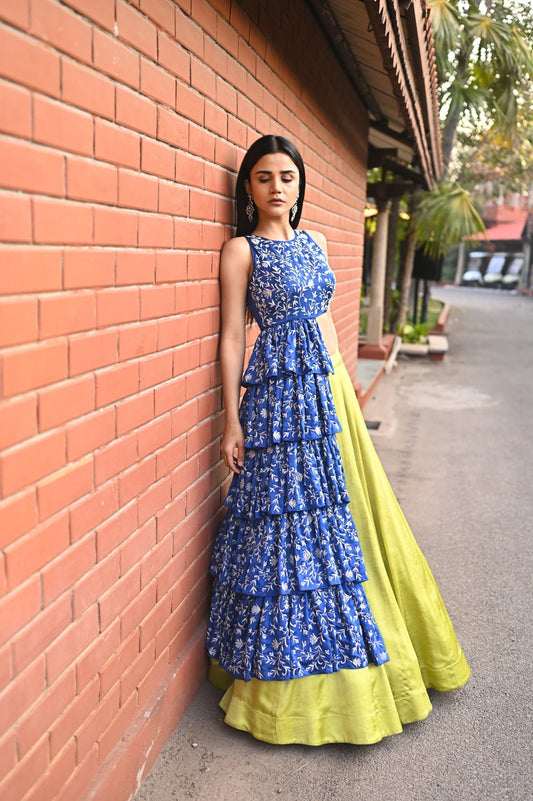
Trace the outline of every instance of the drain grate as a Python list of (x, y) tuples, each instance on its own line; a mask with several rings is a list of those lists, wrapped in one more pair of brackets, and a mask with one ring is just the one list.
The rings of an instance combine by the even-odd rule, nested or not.
[(367, 429), (372, 430), (378, 430), (381, 424), (381, 421), (367, 420), (365, 421)]

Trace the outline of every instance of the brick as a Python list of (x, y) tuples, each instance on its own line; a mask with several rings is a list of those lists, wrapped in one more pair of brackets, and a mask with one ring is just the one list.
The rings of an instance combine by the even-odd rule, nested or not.
[(65, 436), (63, 431), (41, 435), (26, 443), (16, 446), (5, 452), (0, 458), (0, 465), (2, 469), (1, 482), (3, 497), (26, 488), (36, 481), (62, 467), (65, 463)]
[(145, 14), (157, 24), (173, 36), (176, 34), (175, 21), (175, 10), (174, 3), (170, 0), (141, 0), (141, 11)]
[(22, 141), (0, 137), (0, 158), (2, 162), (2, 186), (8, 189), (14, 189), (18, 191), (39, 192), (44, 194), (60, 196), (64, 194), (65, 189), (64, 172), (64, 160), (61, 154), (47, 148)]
[(196, 22), (177, 10), (176, 17), (176, 29), (177, 39), (189, 50), (201, 59), (203, 58), (203, 47), (204, 35), (202, 30)]
[(122, 674), (120, 682), (121, 694), (121, 703), (124, 704), (131, 695), (135, 693), (144, 676), (146, 676), (154, 662), (155, 656), (155, 643), (150, 643), (144, 651), (139, 653), (135, 660), (129, 665), (127, 670)]
[[(52, 760), (66, 747), (75, 742), (73, 734), (87, 718), (98, 702), (98, 681), (96, 679), (69, 705), (57, 724), (52, 727), (50, 735), (50, 751)], [(87, 759), (79, 766), (76, 771), (62, 787), (60, 793), (53, 797), (65, 800), (81, 798), (97, 769), (97, 748), (95, 744), (92, 756)], [(88, 762), (89, 769), (85, 768)]]
[(0, 405), (0, 450), (30, 438), (37, 433), (37, 399), (33, 396), (25, 396), (18, 398), (2, 402)]
[(33, 124), (34, 138), (37, 142), (84, 155), (92, 155), (93, 149), (93, 119), (89, 113), (76, 109), (42, 96), (36, 95), (33, 102)]
[(99, 602), (100, 618), (102, 630), (105, 630), (124, 610), (133, 599), (138, 595), (140, 588), (140, 572), (138, 568), (134, 568), (128, 573), (120, 578), (111, 589), (100, 598)]
[(25, 801), (40, 801), (40, 799), (45, 799), (55, 798), (70, 776), (75, 772), (76, 762), (76, 745), (73, 739), (65, 747), (57, 757), (48, 767), (46, 771), (34, 784), (29, 792), (25, 797)]
[(115, 90), (114, 83), (109, 79), (89, 67), (66, 58), (62, 58), (61, 71), (61, 94), (62, 100), (70, 105), (90, 112), (97, 115), (111, 120), (114, 118)]
[(8, 587), (14, 589), (32, 576), (36, 574), (49, 562), (69, 546), (69, 539), (68, 518), (65, 514), (38, 527), (28, 534), (18, 540), (6, 550), (6, 564)]
[(73, 585), (75, 581), (85, 574), (95, 564), (95, 550), (94, 537), (89, 537), (77, 543), (73, 544), (42, 570), (43, 604), (49, 605)]
[(29, 26), (30, 15), (29, 0), (6, 0), (0, 7), (0, 18), (18, 27), (26, 30)]
[(120, 506), (124, 505), (144, 491), (153, 483), (155, 476), (155, 459), (150, 458), (136, 464), (121, 475), (118, 480), (119, 486), (119, 490)]
[(161, 321), (158, 323), (158, 346), (161, 351), (181, 344), (187, 341), (187, 323), (185, 317), (176, 317)]
[(176, 98), (176, 82), (175, 77), (165, 70), (143, 58), (141, 60), (141, 90), (142, 94), (174, 109)]
[(150, 284), (154, 282), (155, 264), (155, 254), (149, 251), (135, 250), (121, 250), (117, 252), (116, 261), (116, 286)]
[(93, 465), (91, 456), (85, 456), (79, 463), (69, 463), (65, 468), (44, 481), (38, 487), (39, 516), (42, 521), (52, 515), (91, 492), (94, 486), (93, 477)]
[(97, 527), (97, 558), (99, 562), (103, 559), (123, 542), (138, 528), (137, 504), (134, 502), (119, 510), (119, 512)]
[(123, 433), (132, 431), (144, 424), (153, 419), (154, 411), (154, 400), (153, 391), (150, 391), (142, 393), (117, 404), (116, 410), (117, 418), (117, 436), (121, 436)]
[[(129, 537), (120, 548), (120, 562), (121, 574), (125, 574), (136, 565), (140, 563), (156, 544), (155, 521), (142, 526)], [(156, 601), (154, 584), (149, 590), (145, 590), (134, 599), (121, 616), (121, 634), (123, 638), (127, 637), (153, 607)]]
[(216, 103), (231, 114), (235, 115), (237, 111), (237, 90), (218, 76), (216, 78), (216, 86), (215, 99)]
[(159, 31), (158, 44), (158, 62), (163, 67), (171, 74), (188, 83), (190, 79), (190, 55), (180, 42), (170, 38), (163, 33)]
[(74, 292), (65, 292), (56, 295), (52, 294), (42, 297), (39, 302), (39, 334), (41, 339), (46, 339), (63, 335), (94, 329), (96, 320), (95, 297), (92, 291), (78, 291)]
[(95, 67), (99, 70), (115, 79), (135, 88), (139, 89), (139, 55), (128, 47), (113, 37), (95, 28), (93, 34), (93, 58)]
[(140, 458), (144, 458), (147, 455), (155, 452), (167, 444), (171, 439), (172, 434), (171, 429), (171, 417), (168, 415), (164, 417), (153, 421), (146, 425), (139, 431), (138, 446)]
[(39, 416), (40, 430), (44, 431), (58, 426), (66, 422), (82, 416), (94, 410), (95, 406), (95, 391), (94, 376), (90, 375), (58, 384), (39, 392)]
[(75, 619), (81, 616), (89, 607), (97, 602), (100, 596), (110, 589), (119, 578), (120, 574), (120, 562), (118, 554), (112, 555), (100, 562), (74, 586), (72, 596), (72, 610)]
[(157, 526), (157, 534), (158, 540), (174, 530), (183, 520), (186, 514), (185, 501), (185, 495), (173, 499), (173, 502), (163, 510), (158, 511), (156, 522)]
[(23, 797), (32, 787), (35, 782), (45, 773), (48, 763), (48, 745), (46, 737), (41, 740), (26, 757), (19, 761), (16, 767), (0, 785), (0, 793), (2, 797), (11, 801), (17, 801)]
[(159, 186), (159, 206), (158, 210), (163, 214), (169, 214), (174, 216), (187, 217), (189, 214), (189, 192), (188, 188), (178, 185), (173, 182), (160, 181)]
[(66, 188), (67, 196), (72, 199), (114, 204), (117, 202), (118, 192), (118, 176), (116, 167), (91, 160), (73, 157), (67, 157)]
[(0, 105), (0, 131), (19, 137), (27, 139), (31, 137), (31, 95), (29, 91), (24, 88), (4, 81), (0, 81), (0, 92), (2, 96), (2, 102)]
[(30, 33), (36, 38), (49, 44), (63, 52), (70, 54), (80, 61), (91, 62), (91, 52), (92, 26), (80, 17), (64, 7), (59, 5), (51, 0), (32, 0), (31, 9), (31, 20)]
[(71, 599), (66, 594), (36, 615), (32, 621), (14, 636), (12, 643), (13, 665), (16, 674), (20, 673), (44, 652), (49, 645), (63, 632), (70, 623), (72, 618)]
[(63, 254), (64, 289), (81, 289), (93, 287), (108, 287), (114, 285), (115, 255), (112, 251), (95, 249), (67, 248)]
[(141, 167), (144, 173), (148, 173), (173, 180), (175, 173), (175, 158), (174, 149), (162, 143), (149, 139), (143, 138), (142, 142), (141, 161)]
[(157, 108), (157, 138), (174, 146), (184, 150), (188, 150), (189, 134), (189, 124), (186, 118), (179, 116), (175, 112), (160, 106)]
[(148, 356), (140, 362), (139, 371), (139, 385), (141, 389), (155, 386), (171, 379), (173, 375), (172, 353), (162, 353), (152, 356)]
[(165, 446), (160, 449), (156, 455), (156, 478), (158, 481), (163, 477), (168, 475), (180, 464), (185, 461), (186, 455), (186, 438), (182, 437), (178, 439), (173, 439)]
[(174, 314), (174, 286), (161, 286), (141, 287), (140, 292), (140, 316), (142, 320), (151, 319), (157, 319)]
[(113, 655), (102, 668), (100, 672), (100, 681), (101, 695), (105, 696), (114, 685), (120, 681), (121, 677), (128, 669), (137, 657), (139, 652), (138, 641), (138, 632), (134, 632), (128, 638), (122, 638), (122, 644), (120, 650)]
[(173, 225), (173, 219), (169, 216), (144, 213), (139, 215), (138, 226), (138, 241), (139, 247), (145, 247), (168, 248), (172, 247), (174, 230)]
[(204, 120), (204, 99), (202, 95), (190, 87), (178, 81), (177, 88), (176, 111), (188, 119), (202, 127)]
[(137, 461), (137, 435), (134, 433), (128, 436), (123, 436), (118, 440), (110, 444), (95, 454), (95, 477), (97, 485), (103, 484), (104, 482), (125, 470)]
[[(37, 302), (35, 298), (27, 298), (21, 299), (14, 297), (10, 298), (0, 298), (0, 348), (30, 342), (37, 339)], [(0, 429), (0, 440), (3, 434)]]
[(3, 386), (4, 396), (7, 397), (50, 384), (63, 379), (67, 377), (67, 344), (61, 340), (13, 348), (4, 352), (3, 361)]
[(94, 208), (94, 241), (96, 245), (108, 246), (112, 245), (122, 247), (129, 247), (137, 245), (138, 231), (138, 213), (123, 209), (107, 208), (102, 206)]
[(109, 31), (113, 30), (115, 20), (114, 5), (109, 3), (109, 0), (63, 0), (64, 4), (69, 6), (100, 25)]
[(114, 408), (108, 408), (80, 419), (74, 420), (67, 428), (67, 456), (69, 460), (73, 461), (95, 450), (114, 439), (116, 431), (115, 412)]
[(156, 279), (157, 283), (166, 283), (176, 281), (182, 281), (186, 280), (187, 272), (187, 259), (186, 254), (173, 251), (163, 252), (159, 251), (156, 255)]
[(205, 127), (210, 130), (221, 136), (228, 137), (228, 116), (226, 112), (213, 103), (206, 100), (205, 104), (204, 123)]
[(28, 88), (38, 90), (58, 98), (60, 90), (60, 56), (52, 51), (48, 46), (4, 26), (2, 30), (2, 46), (0, 50), (0, 75)]
[(153, 101), (136, 92), (121, 86), (116, 86), (116, 121), (120, 124), (132, 129), (155, 137), (157, 129), (157, 108)]
[(90, 244), (92, 240), (93, 217), (91, 208), (88, 204), (52, 200), (36, 197), (33, 202), (34, 239), (35, 243), (50, 244)]
[[(33, 247), (29, 249), (24, 247), (3, 247), (1, 251), (0, 268), (0, 294), (5, 295), (31, 292), (51, 291), (61, 289), (62, 285), (61, 254), (59, 250)], [(0, 203), (2, 197), (0, 193)]]
[(97, 293), (97, 323), (98, 327), (102, 327), (135, 321), (139, 319), (139, 290), (135, 287), (127, 287), (123, 288), (104, 289)]
[(16, 734), (13, 728), (0, 739), (0, 776), (5, 777), (13, 770), (16, 765), (17, 761)]
[(118, 339), (117, 332), (112, 330), (72, 336), (69, 341), (69, 373), (71, 377), (113, 364), (117, 361), (118, 349), (117, 351)]
[[(164, 568), (172, 560), (172, 536), (166, 536), (159, 541), (141, 560), (141, 584), (143, 588), (151, 584), (153, 580)], [(161, 508), (169, 502), (170, 498), (170, 480), (168, 479), (160, 483), (161, 488), (165, 492), (160, 492), (159, 497), (161, 502), (159, 508)], [(162, 595), (158, 594), (157, 599), (161, 601)], [(158, 593), (160, 588), (157, 582)]]
[(102, 522), (116, 512), (119, 506), (118, 502), (117, 487), (115, 483), (110, 482), (104, 486), (100, 486), (89, 495), (70, 507), (70, 521), (71, 541), (77, 541), (83, 537)]
[(215, 199), (211, 193), (195, 190), (191, 190), (190, 195), (190, 217), (205, 220), (214, 220), (215, 214)]
[(72, 622), (62, 635), (55, 640), (46, 651), (47, 679), (48, 683), (52, 683), (75, 662), (77, 657), (97, 638), (99, 629), (97, 605), (92, 605), (84, 615)]
[(37, 514), (36, 493), (34, 487), (13, 497), (4, 500), (0, 500), (0, 548), (3, 549), (19, 537), (30, 531), (37, 522)]
[(95, 641), (83, 654), (76, 663), (76, 685), (78, 693), (97, 678), (99, 671), (112, 654), (119, 650), (120, 646), (120, 624), (118, 621), (98, 637)]
[[(141, 623), (140, 628), (140, 644), (141, 652), (150, 642), (154, 641), (157, 633), (161, 628), (171, 612), (171, 598), (167, 595), (154, 606), (153, 604), (149, 613)], [(155, 595), (155, 586), (154, 588), (154, 597)]]
[(125, 731), (128, 731), (135, 721), (138, 714), (138, 707), (137, 698), (133, 696), (122, 705), (120, 709), (104, 732), (99, 736), (98, 747), (99, 758), (103, 760), (107, 757), (118, 743), (123, 739)]
[(207, 131), (203, 128), (191, 128), (191, 139), (190, 150), (192, 154), (200, 156), (205, 159), (211, 161), (214, 159), (215, 145), (215, 141), (213, 135)]
[(0, 192), (0, 239), (5, 242), (22, 243), (27, 243), (31, 241), (32, 232), (31, 213), (31, 202), (29, 197), (25, 197), (14, 193), (6, 193)]
[(157, 56), (157, 29), (153, 23), (145, 17), (136, 9), (122, 0), (117, 4), (116, 15), (117, 26), (119, 39), (124, 41), (135, 49), (147, 55), (154, 60)]
[[(0, 600), (0, 645), (8, 641), (14, 634), (25, 626), (33, 617), (39, 613), (41, 605), (40, 597), (39, 578), (35, 576), (23, 585), (16, 589)], [(8, 724), (3, 713), (3, 723), (7, 729)]]
[(139, 134), (103, 120), (95, 119), (95, 141), (94, 152), (97, 159), (137, 169), (140, 167), (140, 138)]
[(158, 206), (158, 183), (156, 178), (135, 172), (119, 169), (118, 194), (120, 206), (148, 211), (156, 211)]
[[(178, 152), (176, 155), (176, 181), (187, 186), (193, 186), (202, 188), (204, 180), (203, 161), (187, 153)], [(188, 221), (184, 221), (183, 224), (186, 225)]]

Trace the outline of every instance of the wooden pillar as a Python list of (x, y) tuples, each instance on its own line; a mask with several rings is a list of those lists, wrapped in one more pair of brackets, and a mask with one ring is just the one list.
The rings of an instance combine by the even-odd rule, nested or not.
[(382, 342), (384, 298), (387, 250), (387, 244), (389, 217), (389, 206), (388, 201), (383, 200), (378, 203), (378, 212), (374, 236), (371, 272), (370, 303), (369, 307), (366, 344), (372, 346), (380, 347)]

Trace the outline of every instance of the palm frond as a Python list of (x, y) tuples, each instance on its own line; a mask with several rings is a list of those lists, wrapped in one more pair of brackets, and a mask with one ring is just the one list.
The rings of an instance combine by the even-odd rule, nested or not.
[(422, 247), (430, 256), (434, 257), (444, 254), (448, 247), (458, 244), (466, 237), (485, 231), (485, 227), (469, 193), (457, 183), (440, 183), (430, 192), (423, 193), (414, 216), (413, 229), (418, 246)]

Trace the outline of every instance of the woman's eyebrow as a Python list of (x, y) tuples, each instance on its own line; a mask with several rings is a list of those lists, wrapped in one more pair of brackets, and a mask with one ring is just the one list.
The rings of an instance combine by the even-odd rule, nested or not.
[[(280, 171), (280, 174), (295, 174), (297, 170), (290, 168), (285, 170)], [(271, 175), (272, 171), (262, 169), (264, 170), (257, 170), (255, 174), (259, 175), (260, 174)]]

